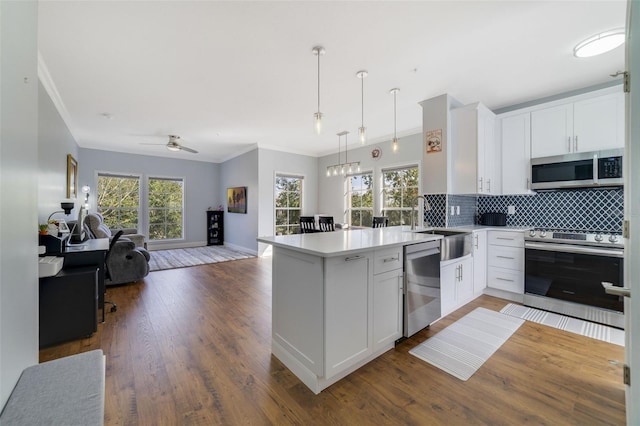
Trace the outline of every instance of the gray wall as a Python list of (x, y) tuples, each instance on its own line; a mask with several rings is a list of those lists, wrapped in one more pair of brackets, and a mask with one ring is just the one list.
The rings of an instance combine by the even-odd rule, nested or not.
[[(77, 144), (57, 110), (48, 94), (41, 83), (39, 83), (38, 115), (38, 222), (45, 223), (50, 214), (61, 209), (60, 205), (61, 201), (66, 199), (66, 187), (67, 155), (71, 154), (77, 161), (79, 148)], [(63, 212), (54, 218), (64, 218)], [(67, 220), (73, 220), (73, 213)]]
[[(245, 249), (257, 254), (258, 246), (256, 239), (258, 235), (259, 191), (259, 181), (258, 148), (229, 160), (221, 164), (219, 191), (223, 195), (224, 219), (224, 233), (225, 245)], [(227, 212), (226, 190), (230, 187), (239, 187), (242, 186), (247, 187), (247, 214)]]
[(0, 218), (0, 272), (0, 408), (4, 406), (23, 369), (38, 363), (38, 307), (37, 244), (37, 182), (38, 164), (37, 157), (38, 103), (37, 50), (37, 1), (1, 1), (0, 6)]
[[(374, 177), (376, 196), (374, 196), (374, 214), (379, 214), (381, 207), (381, 197), (379, 196), (381, 187), (381, 168), (400, 166), (417, 165), (422, 176), (422, 134), (416, 134), (399, 138), (399, 148), (397, 152), (393, 153), (391, 141), (386, 141), (381, 143), (362, 146), (349, 150), (348, 157), (349, 161), (361, 161), (361, 171), (373, 171)], [(326, 167), (338, 163), (337, 154), (331, 154), (318, 158), (318, 211), (313, 213), (320, 213), (333, 216), (335, 221), (341, 223), (347, 222), (344, 196), (346, 187), (344, 177), (326, 177)], [(381, 158), (374, 160), (371, 155), (371, 151), (378, 146), (382, 152)], [(341, 161), (344, 162), (345, 157), (343, 152)]]
[[(151, 177), (177, 177), (185, 179), (185, 240), (150, 243), (149, 248), (153, 249), (197, 246), (206, 244), (206, 210), (210, 207), (216, 207), (224, 202), (220, 192), (220, 165), (213, 163), (182, 159), (128, 154), (108, 151), (80, 148), (78, 161), (79, 165), (79, 186), (87, 184), (91, 187), (90, 210), (95, 211), (96, 206), (95, 191), (97, 187), (97, 172), (110, 172), (135, 175), (141, 176), (142, 198), (146, 197), (146, 178)], [(146, 214), (142, 212), (141, 217), (141, 232), (147, 234)]]
[[(302, 214), (313, 214), (317, 212), (318, 198), (318, 158), (265, 149), (258, 149), (260, 193), (259, 198), (258, 236), (269, 236), (274, 235), (275, 229), (274, 211), (275, 189), (275, 177), (276, 173), (290, 174), (303, 176), (302, 209)], [(258, 244), (258, 253), (262, 255), (268, 246), (264, 244)]]

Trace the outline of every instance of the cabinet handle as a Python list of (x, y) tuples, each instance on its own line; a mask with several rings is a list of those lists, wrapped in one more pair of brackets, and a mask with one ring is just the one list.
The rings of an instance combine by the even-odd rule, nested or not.
[(578, 150), (578, 138), (577, 134), (574, 138), (574, 152), (577, 152)]
[(571, 138), (569, 135), (568, 140), (568, 152), (571, 152)]
[(487, 179), (487, 192), (489, 193), (491, 192), (491, 188), (490, 183), (491, 183), (491, 179)]
[(515, 238), (501, 237), (496, 237), (496, 239), (501, 240), (513, 241), (514, 239)]
[(483, 180), (482, 176), (479, 180), (479, 187), (480, 193), (483, 189)]
[(456, 271), (455, 275), (456, 281), (459, 281), (459, 267), (461, 265), (456, 266)]
[(498, 258), (507, 259), (513, 260), (515, 258), (513, 257), (504, 256), (500, 255), (495, 256)]
[(460, 281), (464, 280), (463, 279), (463, 265), (460, 265)]
[(496, 276), (496, 280), (510, 282), (514, 282), (514, 280), (508, 279), (497, 277)]
[(385, 258), (383, 261), (383, 263), (391, 262), (395, 261), (399, 261), (399, 257), (391, 257), (389, 258)]
[(478, 239), (478, 234), (475, 234), (475, 248), (477, 249), (479, 248)]
[(360, 255), (356, 255), (356, 256), (347, 257), (343, 260), (347, 262), (350, 261), (357, 260), (362, 258), (364, 257)]
[(528, 177), (526, 180), (526, 185), (527, 189), (531, 189), (530, 183), (530, 179)]

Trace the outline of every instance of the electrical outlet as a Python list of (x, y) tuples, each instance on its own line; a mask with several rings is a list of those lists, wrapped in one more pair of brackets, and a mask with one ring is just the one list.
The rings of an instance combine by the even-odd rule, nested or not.
[(450, 212), (450, 214), (453, 216), (455, 213), (455, 206), (451, 206), (450, 209), (451, 214)]
[(514, 215), (515, 213), (515, 206), (511, 205), (507, 207), (507, 214), (510, 215)]
[(460, 206), (456, 206), (456, 215), (460, 215)]

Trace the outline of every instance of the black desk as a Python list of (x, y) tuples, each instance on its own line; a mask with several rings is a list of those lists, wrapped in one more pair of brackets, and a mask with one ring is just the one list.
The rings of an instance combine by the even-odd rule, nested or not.
[(105, 257), (109, 247), (109, 238), (102, 238), (100, 239), (90, 239), (76, 245), (66, 246), (64, 252), (54, 255), (64, 257), (63, 267), (63, 271), (70, 269), (90, 266), (98, 269), (98, 308), (102, 310), (102, 323), (105, 319), (104, 305), (105, 289)]
[(39, 347), (42, 348), (67, 341), (89, 336), (97, 331), (98, 315), (98, 268), (93, 266), (63, 269), (56, 276), (39, 278)]

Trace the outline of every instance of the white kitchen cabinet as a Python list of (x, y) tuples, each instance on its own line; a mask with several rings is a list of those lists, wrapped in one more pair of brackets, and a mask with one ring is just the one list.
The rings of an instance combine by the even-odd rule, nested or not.
[(520, 295), (524, 294), (524, 233), (521, 231), (488, 231), (487, 287)]
[(479, 295), (483, 293), (483, 291), (487, 284), (487, 230), (475, 230), (472, 237), (473, 239), (472, 253), (473, 259), (473, 291), (474, 295)]
[(496, 173), (497, 153), (496, 147), (495, 132), (496, 121), (494, 113), (480, 103), (476, 103), (452, 110), (452, 140), (453, 152), (452, 194), (500, 194), (499, 173)]
[(566, 103), (539, 108), (531, 112), (531, 157), (534, 158), (583, 152), (620, 148), (624, 147), (624, 95), (621, 89), (612, 93), (607, 93), (592, 97), (568, 99)]
[(374, 351), (390, 343), (393, 343), (402, 336), (403, 316), (403, 274), (402, 269), (394, 270), (374, 275), (373, 282), (373, 349)]
[(527, 112), (514, 115), (506, 116), (500, 119), (501, 137), (502, 194), (507, 195), (526, 194), (530, 193), (530, 170), (531, 148), (531, 113)]
[(331, 312), (331, 316), (325, 316), (325, 378), (329, 379), (335, 375), (356, 364), (372, 353), (373, 349), (373, 338), (370, 325), (371, 304), (372, 258), (370, 254), (365, 254), (352, 255), (329, 258), (325, 259), (325, 312)]
[(471, 255), (466, 256), (455, 260), (441, 262), (441, 315), (445, 316), (468, 302), (474, 298), (473, 277), (473, 259)]

